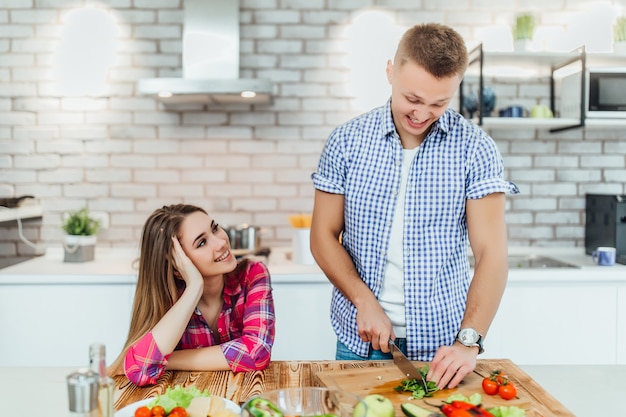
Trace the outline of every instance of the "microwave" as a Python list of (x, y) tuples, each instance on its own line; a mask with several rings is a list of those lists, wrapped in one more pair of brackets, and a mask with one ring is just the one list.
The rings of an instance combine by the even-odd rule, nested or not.
[[(584, 85), (581, 79), (582, 75), (580, 71), (566, 76), (561, 80), (560, 109), (560, 117), (569, 118), (580, 118), (581, 107), (583, 109), (585, 118), (626, 118), (626, 67), (600, 67), (596, 68), (588, 68), (585, 72)], [(584, 108), (581, 104), (581, 84), (584, 88)]]

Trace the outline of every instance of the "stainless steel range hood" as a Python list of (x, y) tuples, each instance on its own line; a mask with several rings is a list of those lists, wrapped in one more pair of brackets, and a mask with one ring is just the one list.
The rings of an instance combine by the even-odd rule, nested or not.
[(240, 103), (251, 104), (269, 104), (272, 100), (272, 86), (270, 80), (264, 79), (239, 78), (239, 0), (184, 0), (183, 53), (183, 78), (154, 78), (138, 80), (137, 93), (155, 95), (163, 103), (193, 103), (226, 104)]

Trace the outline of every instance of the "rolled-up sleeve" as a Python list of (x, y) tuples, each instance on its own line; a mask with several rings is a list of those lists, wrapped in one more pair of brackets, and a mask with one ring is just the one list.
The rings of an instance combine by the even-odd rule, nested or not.
[(162, 375), (164, 373), (169, 355), (164, 356), (160, 351), (150, 331), (136, 343), (130, 347), (126, 354), (124, 362), (124, 371), (129, 380), (139, 386), (155, 384)]

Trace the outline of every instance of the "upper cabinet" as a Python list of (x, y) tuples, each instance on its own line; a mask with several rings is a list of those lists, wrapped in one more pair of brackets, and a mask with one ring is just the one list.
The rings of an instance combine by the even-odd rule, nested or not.
[[(589, 68), (603, 68), (626, 72), (626, 53), (588, 53), (583, 46), (571, 52), (491, 52), (483, 50), (481, 43), (469, 52), (469, 66), (459, 91), (459, 108), (464, 116), (470, 118), (484, 128), (525, 128), (548, 129), (551, 133), (574, 128), (589, 127), (626, 127), (626, 109), (623, 117), (591, 117), (588, 111), (590, 90), (588, 80)], [(517, 96), (512, 100), (509, 96), (510, 105), (503, 104), (498, 89), (505, 94)], [(533, 97), (538, 94), (543, 94), (543, 98)], [(514, 106), (516, 100), (522, 104)], [(532, 107), (536, 108), (531, 114)]]

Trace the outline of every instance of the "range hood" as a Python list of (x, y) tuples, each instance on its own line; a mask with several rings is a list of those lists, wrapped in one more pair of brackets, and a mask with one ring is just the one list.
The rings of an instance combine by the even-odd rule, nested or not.
[(262, 79), (239, 78), (239, 0), (184, 0), (183, 47), (182, 45), (183, 78), (160, 78), (140, 79), (137, 84), (137, 90), (139, 94), (155, 95), (162, 103), (191, 103), (224, 104), (242, 103), (249, 104), (267, 104), (272, 102), (272, 86), (270, 80)]

